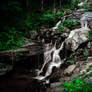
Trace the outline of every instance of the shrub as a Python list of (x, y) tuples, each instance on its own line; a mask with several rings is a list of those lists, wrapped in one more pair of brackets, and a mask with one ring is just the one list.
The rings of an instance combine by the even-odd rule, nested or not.
[(65, 82), (61, 84), (61, 87), (65, 88), (65, 92), (92, 92), (92, 83), (89, 81), (85, 81), (83, 77), (81, 78), (75, 78), (69, 82)]
[(67, 62), (72, 64), (73, 63), (76, 61), (72, 60), (68, 60)]
[(92, 36), (92, 31), (90, 29), (88, 32), (88, 39), (90, 40)]
[(87, 9), (88, 7), (89, 6), (85, 4), (81, 6), (83, 9)]
[(21, 45), (24, 41), (25, 39), (26, 41), (26, 38), (21, 36), (22, 33), (14, 27), (9, 28), (7, 30), (9, 31), (6, 32), (2, 32), (0, 35), (0, 39), (1, 37), (0, 42), (0, 50), (6, 50), (15, 49)]
[(26, 16), (25, 23), (25, 27), (32, 30), (32, 29), (37, 30), (41, 27), (39, 27), (40, 23), (39, 18), (40, 14), (39, 16), (38, 14), (33, 12), (34, 13), (30, 14), (28, 13)]
[(61, 11), (58, 12), (54, 15), (59, 16), (65, 15), (64, 14), (64, 12), (59, 12)]
[(68, 19), (66, 20), (65, 20), (62, 22), (64, 26), (68, 27), (72, 29), (75, 28), (76, 25), (78, 24), (76, 20), (74, 19)]
[(87, 57), (88, 55), (88, 51), (86, 49), (83, 53), (83, 56)]

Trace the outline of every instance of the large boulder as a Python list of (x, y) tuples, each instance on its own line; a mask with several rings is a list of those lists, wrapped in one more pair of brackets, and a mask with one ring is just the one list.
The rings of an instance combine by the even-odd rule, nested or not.
[(65, 40), (66, 46), (66, 48), (72, 51), (75, 51), (79, 46), (81, 44), (87, 41), (88, 39), (88, 32), (90, 29), (86, 27), (86, 29), (84, 26), (83, 28), (75, 29), (71, 31), (69, 37)]

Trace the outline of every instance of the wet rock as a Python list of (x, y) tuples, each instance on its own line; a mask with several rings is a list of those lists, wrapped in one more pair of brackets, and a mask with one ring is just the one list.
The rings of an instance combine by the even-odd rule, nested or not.
[(82, 12), (86, 10), (87, 9), (79, 9), (76, 11), (81, 12)]
[(85, 63), (86, 64), (82, 64), (80, 73), (83, 74), (83, 72), (87, 72), (88, 67), (92, 66), (92, 57), (88, 57), (88, 58)]
[(69, 33), (70, 31), (71, 30), (66, 27), (63, 27), (63, 31)]
[(62, 77), (58, 80), (62, 83), (65, 82), (66, 80), (67, 82), (71, 80), (71, 77), (67, 77), (66, 74), (62, 79)]
[(89, 22), (89, 26), (92, 30), (92, 21)]
[(53, 82), (55, 83), (51, 83), (50, 87), (53, 88), (55, 87), (59, 87), (61, 83), (62, 82)]
[(30, 40), (26, 40), (20, 47), (25, 48), (29, 46), (36, 45), (36, 43), (29, 39)]
[(70, 35), (67, 33), (63, 33), (61, 36), (65, 38), (66, 38)]
[[(2, 58), (4, 57), (7, 57), (7, 61), (11, 61), (13, 59), (13, 61), (19, 61), (24, 59), (29, 56), (36, 55), (42, 53), (43, 53), (43, 49), (41, 44), (37, 43), (30, 41), (32, 42), (29, 41), (25, 41), (27, 42), (23, 42), (25, 43), (21, 45), (20, 48), (18, 48), (15, 50), (4, 51), (0, 51), (0, 56), (1, 62), (6, 60), (1, 60), (6, 58)], [(14, 58), (12, 58), (12, 57), (13, 57)]]
[(71, 74), (73, 72), (76, 67), (76, 65), (74, 64), (72, 65), (71, 65), (67, 68), (64, 70), (64, 74)]
[(92, 57), (88, 57), (87, 62), (92, 62)]
[(51, 88), (47, 89), (47, 91), (45, 92), (64, 92), (64, 88), (58, 87), (56, 87), (52, 89)]
[(88, 42), (87, 47), (89, 49), (91, 49), (92, 45), (92, 42)]
[(0, 75), (4, 75), (5, 74), (13, 69), (13, 66), (8, 64), (0, 63)]
[(71, 75), (70, 80), (72, 80), (74, 78), (79, 76), (80, 75), (80, 71), (79, 67), (77, 68), (73, 71), (72, 77)]

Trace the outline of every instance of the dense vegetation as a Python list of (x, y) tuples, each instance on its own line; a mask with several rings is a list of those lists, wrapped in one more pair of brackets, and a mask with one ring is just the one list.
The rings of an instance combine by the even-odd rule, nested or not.
[[(24, 1), (18, 0), (20, 1), (16, 0), (17, 1), (13, 0), (9, 1), (1, 2), (1, 14), (0, 19), (1, 17), (1, 24), (0, 22), (1, 27), (0, 40), (0, 50), (4, 50), (15, 49), (20, 46), (22, 42), (25, 42), (23, 41), (27, 39), (25, 38), (32, 38), (32, 34), (34, 34), (34, 32), (38, 30), (43, 26), (48, 28), (54, 26), (54, 25), (58, 19), (59, 16), (63, 16), (65, 13), (64, 14), (64, 9), (66, 9), (67, 13), (69, 12), (70, 8), (73, 9), (75, 5), (79, 2), (79, 0), (59, 0), (55, 1), (49, 0), (45, 1), (41, 0), (37, 0), (39, 1), (35, 3), (34, 1), (30, 0), (22, 0)], [(76, 21), (72, 19), (71, 20), (67, 20), (62, 23), (69, 27), (73, 26), (72, 25), (72, 23), (73, 21), (75, 26), (76, 25)], [(56, 9), (56, 12), (52, 11), (55, 9)], [(50, 6), (47, 7), (48, 3)], [(59, 26), (60, 27), (62, 31), (62, 27)], [(75, 1), (75, 3), (73, 2)]]
[(85, 78), (81, 77), (83, 78), (75, 78), (69, 82), (66, 82), (60, 85), (65, 88), (65, 92), (91, 92), (92, 90), (92, 83), (89, 81), (85, 81)]

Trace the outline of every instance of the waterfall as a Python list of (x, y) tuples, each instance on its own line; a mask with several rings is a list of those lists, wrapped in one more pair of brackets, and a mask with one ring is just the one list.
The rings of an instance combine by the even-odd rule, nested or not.
[(62, 50), (64, 46), (64, 42), (63, 41), (59, 49), (56, 49), (56, 45), (54, 45), (54, 46), (51, 50), (46, 52), (45, 54), (45, 58), (47, 58), (49, 55), (49, 59), (51, 56), (51, 52), (53, 52), (52, 59), (52, 60), (49, 65), (45, 74), (45, 76), (40, 76), (42, 75), (34, 77), (34, 78), (38, 80), (42, 80), (51, 75), (53, 67), (59, 68), (62, 63), (63, 65), (63, 63), (65, 59), (61, 60), (60, 55), (59, 54), (61, 50)]
[(49, 76), (52, 72), (53, 67), (59, 68), (60, 66), (63, 62), (63, 59), (62, 61), (59, 54), (62, 49), (63, 49), (64, 43), (64, 42), (60, 45), (62, 46), (58, 49), (55, 48), (53, 54), (52, 61), (49, 65), (45, 75), (45, 77)]

